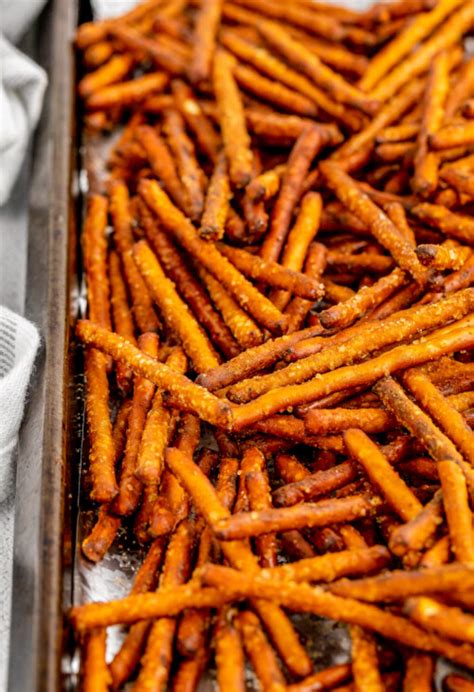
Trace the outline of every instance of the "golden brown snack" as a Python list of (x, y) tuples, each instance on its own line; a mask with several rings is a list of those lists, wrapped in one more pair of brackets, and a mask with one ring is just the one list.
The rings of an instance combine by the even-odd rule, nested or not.
[(180, 340), (195, 369), (199, 372), (207, 370), (218, 365), (218, 360), (213, 348), (185, 304), (177, 294), (173, 284), (165, 275), (156, 257), (146, 242), (142, 240), (134, 246), (133, 255), (139, 269), (153, 297), (159, 308), (160, 312), (170, 329), (174, 331)]
[(211, 66), (215, 50), (217, 30), (219, 26), (221, 10), (223, 4), (222, 0), (205, 0), (201, 4), (198, 15), (195, 22), (193, 47), (191, 59), (191, 63), (188, 69), (188, 74), (192, 83), (198, 84), (209, 79), (211, 74)]
[(250, 140), (247, 130), (242, 99), (233, 75), (233, 62), (230, 56), (220, 49), (215, 55), (213, 67), (213, 82), (218, 108), (219, 118), (224, 148), (228, 162), (230, 179), (235, 187), (240, 188), (244, 187), (251, 181), (253, 156), (250, 146)]
[(76, 332), (79, 338), (84, 342), (102, 350), (118, 360), (126, 362), (136, 374), (140, 374), (170, 393), (173, 405), (181, 409), (194, 412), (201, 418), (224, 428), (230, 426), (231, 414), (230, 406), (183, 376), (175, 373), (171, 369), (148, 356), (122, 338), (94, 325), (86, 320), (78, 321)]
[(261, 324), (273, 332), (283, 332), (285, 322), (283, 315), (224, 258), (213, 245), (199, 238), (194, 228), (172, 203), (166, 195), (154, 181), (144, 181), (140, 182), (140, 191), (146, 202), (170, 232), (174, 234), (180, 244), (210, 272), (236, 299), (243, 308), (248, 310)]
[(224, 236), (225, 230), (225, 224), (228, 214), (231, 195), (225, 156), (221, 153), (218, 158), (208, 187), (199, 233), (204, 239), (219, 240)]

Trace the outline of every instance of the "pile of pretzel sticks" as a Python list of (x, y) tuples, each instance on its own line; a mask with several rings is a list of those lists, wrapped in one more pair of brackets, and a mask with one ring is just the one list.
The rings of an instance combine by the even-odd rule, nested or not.
[[(380, 4), (363, 13), (309, 0), (147, 0), (122, 17), (81, 25), (75, 39), (85, 73), (79, 83), (88, 142), (109, 140), (105, 177), (92, 183), (81, 237), (90, 317), (77, 323), (77, 337), (85, 345), (86, 409), (90, 451), (87, 488), (99, 514), (81, 549), (88, 559), (97, 563), (124, 532), (143, 545), (143, 560), (128, 598), (76, 606), (70, 616), (82, 648), (82, 685), (88, 691), (120, 689), (133, 679), (133, 690), (195, 690), (208, 669), (215, 668), (219, 690), (245, 690), (247, 659), (262, 690), (431, 691), (436, 662), (442, 656), (460, 667), (443, 681), (446, 690), (473, 690), (468, 670), (474, 670), (474, 363), (474, 215), (474, 59), (467, 54), (466, 41), (474, 31), (474, 3), (470, 0), (404, 0)], [(351, 641), (351, 662), (318, 670), (289, 615), (294, 612), (346, 623)], [(113, 660), (106, 660), (107, 627), (128, 627)]]

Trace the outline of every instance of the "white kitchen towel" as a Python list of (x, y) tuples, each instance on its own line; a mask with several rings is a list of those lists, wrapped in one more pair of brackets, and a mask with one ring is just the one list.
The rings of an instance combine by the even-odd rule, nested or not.
[(23, 414), (25, 397), (39, 343), (39, 335), (35, 326), (6, 308), (0, 306), (0, 459), (0, 504), (11, 494), (13, 489), (14, 475), (12, 465), (12, 456)]
[[(14, 184), (16, 180), (26, 153), (31, 134), (34, 130), (40, 117), (47, 80), (44, 70), (13, 46), (4, 36), (0, 34), (0, 195), (0, 205), (4, 204), (9, 197)], [(3, 234), (7, 229), (2, 229)]]

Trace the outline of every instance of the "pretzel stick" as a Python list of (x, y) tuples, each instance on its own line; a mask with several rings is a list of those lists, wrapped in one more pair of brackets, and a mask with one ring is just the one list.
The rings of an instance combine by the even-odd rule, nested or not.
[[(370, 97), (377, 100), (386, 101), (394, 95), (402, 85), (420, 74), (427, 69), (431, 61), (440, 50), (448, 49), (459, 40), (462, 35), (469, 30), (472, 24), (472, 9), (468, 4), (464, 4), (445, 21), (441, 27), (424, 43), (414, 52), (409, 55), (390, 72), (371, 92)], [(440, 6), (448, 7), (448, 2)]]
[(434, 424), (429, 417), (416, 406), (407, 396), (399, 385), (391, 378), (386, 378), (377, 383), (375, 390), (387, 407), (392, 411), (399, 421), (420, 439), (432, 457), (436, 460), (452, 459), (462, 470), (466, 478), (471, 496), (474, 491), (474, 474), (472, 468), (463, 459), (452, 443)]
[(302, 132), (296, 142), (288, 159), (285, 171), (282, 176), (279, 194), (276, 200), (272, 215), (270, 231), (266, 236), (260, 253), (263, 259), (277, 261), (285, 241), (288, 232), (292, 214), (301, 194), (303, 181), (309, 169), (311, 163), (321, 147), (322, 143), (320, 131), (315, 126), (311, 126)]
[[(173, 639), (176, 627), (176, 619), (167, 617), (158, 619), (154, 622), (150, 630), (141, 668), (136, 682), (134, 686), (136, 690), (160, 689), (166, 685), (171, 664)], [(167, 552), (160, 581), (160, 589), (168, 588), (185, 583), (190, 573), (190, 565), (191, 553), (194, 537), (192, 525), (185, 521), (179, 526), (171, 539)]]
[[(151, 624), (145, 620), (132, 625), (121, 647), (114, 657), (109, 666), (114, 687), (118, 688), (131, 677), (140, 660), (145, 641)], [(153, 590), (158, 579), (157, 575), (162, 563), (165, 550), (165, 544), (163, 539), (157, 539), (151, 543), (147, 553), (137, 573), (130, 594), (144, 593)]]
[(106, 630), (101, 628), (90, 631), (87, 635), (81, 652), (82, 682), (81, 688), (88, 692), (92, 692), (109, 689), (111, 680), (109, 671), (105, 660), (106, 648), (106, 638), (107, 634)]
[(212, 61), (215, 49), (216, 36), (220, 20), (221, 7), (223, 3), (221, 0), (205, 0), (201, 6), (196, 20), (194, 33), (195, 39), (193, 43), (191, 62), (188, 72), (191, 82), (198, 84), (210, 78)]
[(250, 141), (246, 126), (243, 106), (240, 93), (233, 76), (233, 62), (229, 55), (220, 50), (215, 53), (213, 68), (213, 84), (219, 111), (219, 117), (224, 147), (229, 166), (229, 173), (232, 183), (237, 187), (245, 187), (251, 179), (252, 173), (252, 152), (250, 148)]
[(173, 80), (171, 84), (172, 91), (176, 106), (181, 113), (190, 129), (196, 137), (196, 142), (200, 150), (210, 158), (214, 162), (216, 162), (220, 143), (219, 138), (207, 116), (203, 113), (200, 105), (190, 87), (180, 80)]
[(429, 150), (430, 137), (441, 127), (444, 115), (444, 106), (449, 88), (449, 70), (448, 55), (446, 51), (441, 51), (434, 59), (431, 65), (424, 98), (424, 105), (420, 132), (417, 139), (417, 147), (414, 160), (414, 177), (412, 181), (412, 188), (422, 196), (427, 197), (435, 191), (438, 183), (438, 169), (439, 159), (435, 153)]
[(425, 593), (449, 593), (451, 589), (456, 588), (462, 583), (464, 589), (468, 591), (474, 581), (474, 574), (471, 567), (458, 564), (453, 564), (407, 572), (397, 570), (378, 576), (365, 578), (353, 581), (343, 580), (336, 582), (329, 587), (332, 592), (341, 596), (372, 602), (385, 601), (390, 602), (404, 599), (408, 597)]
[(469, 507), (468, 495), (465, 478), (460, 468), (451, 460), (439, 461), (438, 467), (443, 495), (443, 499), (452, 550), (458, 562), (472, 563), (474, 559), (474, 538), (472, 528), (472, 513)]
[(447, 606), (431, 598), (422, 596), (408, 599), (405, 605), (405, 611), (412, 620), (430, 630), (451, 638), (472, 643), (474, 642), (474, 618), (457, 608)]
[[(245, 401), (274, 387), (301, 382), (320, 372), (353, 362), (359, 355), (383, 347), (400, 340), (412, 337), (418, 332), (431, 329), (444, 323), (439, 319), (441, 312), (450, 320), (449, 310), (455, 308), (460, 318), (469, 311), (468, 305), (472, 297), (468, 292), (453, 299), (448, 299), (444, 303), (407, 310), (394, 315), (378, 323), (379, 330), (374, 334), (371, 324), (360, 325), (339, 334), (332, 341), (333, 348), (318, 353), (324, 345), (332, 343), (318, 336), (311, 343), (318, 348), (310, 349), (315, 353), (278, 372), (243, 381), (233, 386), (229, 393), (231, 397), (240, 401)], [(346, 345), (343, 350), (338, 347), (342, 341)]]
[(230, 424), (231, 414), (230, 406), (183, 376), (177, 374), (165, 365), (158, 363), (125, 340), (104, 329), (97, 327), (86, 320), (80, 320), (77, 325), (76, 332), (79, 338), (86, 343), (103, 350), (116, 359), (126, 362), (135, 373), (147, 378), (155, 384), (171, 394), (173, 405), (181, 410), (188, 410), (194, 412), (202, 419), (224, 427)]
[(204, 289), (194, 276), (189, 266), (166, 233), (160, 230), (145, 206), (143, 204), (140, 208), (140, 215), (146, 235), (167, 275), (175, 284), (178, 292), (193, 312), (196, 317), (208, 332), (212, 339), (223, 353), (228, 357), (234, 357), (240, 351), (229, 330), (213, 306)]
[(224, 155), (221, 153), (218, 158), (211, 178), (206, 196), (205, 204), (199, 231), (201, 237), (208, 239), (217, 240), (223, 237), (225, 230), (225, 224), (229, 209), (229, 201), (231, 196), (227, 170), (227, 164)]
[(169, 328), (177, 334), (186, 352), (192, 361), (195, 369), (199, 372), (218, 366), (218, 360), (212, 347), (185, 304), (181, 300), (176, 292), (173, 284), (165, 275), (156, 257), (145, 241), (139, 241), (134, 248), (134, 258), (143, 277)]
[(127, 82), (122, 82), (119, 84), (102, 87), (90, 95), (86, 101), (86, 106), (88, 110), (105, 110), (121, 106), (131, 106), (144, 100), (152, 94), (163, 90), (170, 80), (165, 73), (158, 73), (147, 74)]
[(360, 109), (365, 112), (372, 113), (376, 108), (377, 104), (356, 88), (346, 82), (343, 78), (321, 62), (317, 56), (306, 48), (303, 44), (293, 39), (289, 33), (282, 27), (272, 22), (262, 20), (258, 25), (258, 29), (266, 41), (280, 52), (292, 63), (308, 76), (323, 89), (329, 93), (338, 103), (345, 103)]
[(102, 88), (121, 81), (130, 71), (134, 64), (134, 60), (132, 56), (123, 54), (121, 55), (112, 55), (108, 61), (100, 66), (97, 70), (84, 76), (78, 84), (78, 92), (82, 98), (87, 98)]
[(290, 582), (270, 582), (256, 575), (251, 575), (215, 565), (207, 565), (203, 570), (202, 578), (206, 583), (215, 584), (226, 593), (231, 593), (236, 597), (252, 597), (258, 595), (274, 599), (288, 608), (301, 612), (310, 612), (317, 615), (356, 624), (417, 649), (442, 653), (452, 660), (472, 668), (473, 664), (473, 654), (472, 647), (454, 645), (436, 635), (427, 633), (404, 619), (371, 605), (347, 598), (342, 598), (326, 592), (317, 587), (311, 587), (305, 584)]
[(285, 679), (281, 671), (278, 660), (263, 631), (257, 616), (248, 609), (237, 614), (236, 619), (237, 627), (241, 634), (245, 650), (255, 672), (256, 677), (263, 689), (271, 689), (277, 691), (286, 689)]
[(204, 205), (204, 196), (203, 192), (204, 182), (204, 174), (197, 160), (193, 142), (188, 136), (185, 130), (184, 120), (178, 110), (168, 109), (163, 112), (163, 131), (167, 137), (167, 143), (174, 156), (177, 166), (177, 171), (182, 185), (185, 189), (188, 201), (188, 212), (191, 219), (196, 221), (200, 219)]
[[(311, 663), (292, 626), (282, 611), (271, 603), (263, 602), (258, 600), (253, 603), (259, 615), (267, 628), (278, 651), (288, 668), (299, 675), (309, 674), (311, 667)], [(207, 478), (201, 474), (197, 466), (185, 458), (174, 449), (169, 449), (167, 453), (167, 464), (180, 479), (193, 499), (195, 505), (203, 515), (209, 524), (213, 524), (220, 517), (224, 518), (232, 516), (219, 500)], [(225, 557), (239, 568), (249, 571), (254, 571), (258, 569), (257, 560), (243, 541), (222, 542), (221, 547)]]
[(474, 434), (464, 420), (462, 416), (439, 391), (432, 383), (428, 376), (420, 369), (410, 369), (404, 374), (403, 379), (408, 388), (423, 407), (441, 427), (447, 436), (451, 439), (462, 454), (470, 463), (474, 466)]
[(259, 323), (268, 328), (273, 332), (281, 332), (284, 325), (284, 319), (281, 313), (244, 278), (218, 251), (215, 247), (199, 238), (191, 224), (187, 220), (172, 204), (166, 195), (154, 181), (147, 181), (143, 180), (140, 184), (140, 193), (146, 202), (168, 230), (173, 233), (180, 244), (190, 252), (236, 299), (242, 307), (252, 314)]
[(323, 289), (319, 283), (294, 270), (276, 262), (265, 260), (244, 250), (233, 248), (222, 243), (218, 245), (220, 252), (225, 256), (245, 275), (270, 286), (286, 289), (295, 295), (312, 300), (316, 300), (321, 297)]
[(351, 642), (351, 648), (352, 672), (354, 680), (354, 687), (356, 691), (364, 689), (371, 692), (383, 692), (386, 688), (382, 681), (377, 652), (376, 642), (372, 633), (356, 625), (350, 625), (349, 631)]
[(361, 430), (351, 429), (344, 432), (344, 440), (350, 455), (361, 464), (368, 475), (371, 482), (378, 488), (395, 511), (400, 515), (403, 520), (407, 521), (415, 517), (422, 510), (422, 506), (412, 492), (388, 462), (375, 444)]
[(388, 250), (400, 267), (410, 273), (419, 283), (423, 284), (426, 278), (425, 273), (411, 247), (402, 237), (399, 232), (389, 219), (357, 186), (349, 176), (335, 164), (330, 162), (324, 162), (320, 168), (330, 187), (349, 210), (361, 218), (369, 227), (376, 240)]
[(199, 275), (207, 289), (213, 303), (220, 313), (240, 347), (243, 349), (251, 348), (263, 342), (263, 334), (255, 323), (222, 287), (216, 279), (204, 269), (200, 268), (198, 271)]
[(398, 527), (391, 533), (389, 543), (390, 549), (395, 555), (404, 556), (410, 551), (420, 551), (432, 540), (434, 535), (442, 521), (443, 505), (443, 497), (441, 492), (437, 491), (430, 502), (425, 505), (418, 514), (414, 516), (408, 521)]
[[(358, 129), (360, 122), (359, 114), (346, 108), (332, 99), (323, 91), (316, 87), (314, 83), (299, 72), (289, 67), (264, 48), (256, 46), (249, 42), (242, 39), (234, 32), (224, 31), (221, 36), (221, 41), (225, 47), (241, 59), (251, 64), (256, 68), (274, 80), (296, 90), (307, 97), (319, 107), (352, 130)], [(246, 114), (248, 119), (249, 113), (247, 109)], [(224, 14), (227, 8), (224, 7)]]

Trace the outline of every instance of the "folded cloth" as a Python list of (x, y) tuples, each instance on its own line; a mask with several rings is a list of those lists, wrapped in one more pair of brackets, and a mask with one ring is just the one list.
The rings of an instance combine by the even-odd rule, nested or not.
[(0, 62), (1, 66), (0, 81), (0, 121), (2, 125), (0, 129), (0, 205), (4, 204), (8, 198), (20, 170), (27, 148), (30, 137), (38, 122), (41, 112), (44, 93), (47, 83), (47, 79), (44, 70), (10, 44), (4, 36), (0, 34)]
[(95, 20), (109, 18), (121, 15), (133, 8), (138, 2), (138, 0), (91, 0), (94, 18)]
[(12, 465), (12, 456), (16, 442), (19, 427), (22, 420), (25, 396), (39, 342), (39, 333), (34, 325), (6, 308), (0, 306), (0, 459), (0, 504), (11, 494), (14, 477)]

